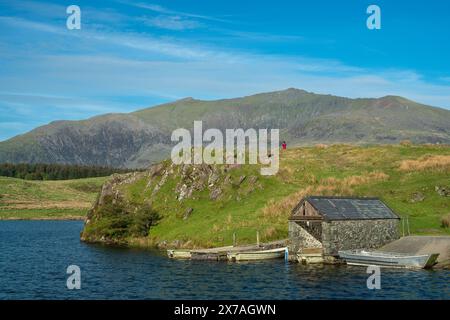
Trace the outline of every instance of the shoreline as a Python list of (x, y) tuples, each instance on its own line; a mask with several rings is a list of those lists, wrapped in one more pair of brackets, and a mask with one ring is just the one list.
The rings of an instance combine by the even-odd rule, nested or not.
[[(158, 251), (162, 253), (166, 251), (168, 247), (166, 246), (161, 246), (149, 239), (142, 241), (143, 239), (136, 238), (128, 239), (125, 241), (110, 240), (102, 239), (94, 239), (84, 238), (81, 234), (80, 241), (89, 244), (100, 245), (105, 246), (127, 248), (132, 249)], [(79, 216), (69, 216), (65, 217), (50, 217), (22, 218), (16, 217), (4, 218), (0, 218), (0, 222), (3, 221), (81, 221), (85, 219), (85, 217)], [(436, 264), (433, 268), (433, 270), (450, 270), (450, 260), (445, 256), (444, 259)], [(406, 238), (450, 238), (446, 236), (411, 236)], [(197, 248), (190, 248), (189, 250), (194, 250)], [(216, 247), (208, 248), (210, 250)]]
[(53, 221), (81, 221), (85, 220), (85, 217), (81, 216), (68, 216), (66, 217), (38, 217), (26, 218), (16, 217), (0, 218), (0, 221)]
[[(169, 248), (169, 246), (161, 246), (154, 242), (149, 239), (146, 241), (142, 241), (143, 239), (134, 238), (123, 241), (109, 240), (103, 239), (88, 239), (81, 236), (80, 239), (83, 242), (90, 244), (94, 244), (106, 246), (119, 247), (131, 249), (146, 250), (156, 250), (160, 252), (166, 252)], [(432, 253), (437, 252), (444, 258), (433, 266), (432, 270), (437, 271), (443, 270), (446, 271), (450, 270), (450, 260), (443, 252), (442, 248), (439, 249), (435, 248)], [(197, 250), (214, 251), (214, 249), (219, 249), (222, 247), (198, 248), (191, 248), (171, 247), (172, 249), (179, 250), (195, 251)], [(446, 236), (410, 236), (405, 238), (413, 237), (416, 238), (433, 238), (438, 239), (440, 238), (449, 239), (450, 237)], [(336, 264), (332, 263), (320, 263), (320, 265), (341, 265), (340, 263)], [(273, 243), (283, 241), (287, 241), (287, 239), (276, 240), (268, 243)], [(251, 243), (246, 245), (252, 245)], [(415, 254), (419, 254), (416, 251)]]

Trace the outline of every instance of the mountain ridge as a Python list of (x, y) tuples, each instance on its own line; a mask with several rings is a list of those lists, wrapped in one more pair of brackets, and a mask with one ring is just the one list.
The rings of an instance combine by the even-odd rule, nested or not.
[(213, 100), (200, 100), (189, 97), (127, 113), (109, 113), (78, 121), (58, 120), (7, 140), (0, 143), (0, 162), (37, 162), (94, 165), (104, 165), (118, 167), (144, 167), (168, 157), (174, 143), (170, 141), (171, 132), (177, 128), (193, 129), (193, 120), (203, 120), (205, 129), (214, 127), (223, 130), (227, 128), (280, 128), (280, 140), (285, 140), (291, 145), (307, 145), (323, 143), (382, 144), (396, 143), (406, 139), (416, 143), (450, 143), (450, 110), (424, 105), (399, 96), (390, 95), (379, 98), (350, 98), (309, 92), (301, 89), (290, 88), (285, 90), (262, 93), (236, 98)]

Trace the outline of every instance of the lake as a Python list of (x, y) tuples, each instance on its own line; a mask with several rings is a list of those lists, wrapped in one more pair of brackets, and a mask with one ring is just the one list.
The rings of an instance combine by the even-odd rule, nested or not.
[[(276, 260), (266, 262), (238, 263), (170, 260), (160, 251), (119, 248), (80, 243), (79, 236), (83, 223), (79, 221), (0, 221), (0, 299), (450, 299), (450, 271), (381, 269), (381, 290), (367, 290), (366, 282), (368, 275), (365, 267), (335, 266), (307, 266)], [(69, 290), (66, 286), (67, 277), (66, 270), (69, 265), (78, 265), (81, 271), (81, 290)]]

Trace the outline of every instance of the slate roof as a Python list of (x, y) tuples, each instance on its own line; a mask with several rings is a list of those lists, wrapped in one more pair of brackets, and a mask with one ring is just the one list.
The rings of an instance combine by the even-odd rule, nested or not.
[(357, 220), (380, 219), (400, 219), (390, 208), (377, 198), (356, 198), (334, 197), (311, 196), (304, 199), (307, 201), (322, 215), (324, 220), (332, 221), (333, 220)]

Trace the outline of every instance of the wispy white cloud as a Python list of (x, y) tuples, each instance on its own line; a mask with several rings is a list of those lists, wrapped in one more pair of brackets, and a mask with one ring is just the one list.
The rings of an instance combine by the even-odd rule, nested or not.
[(302, 36), (298, 35), (274, 34), (269, 34), (261, 32), (257, 32), (243, 31), (226, 29), (220, 28), (215, 29), (220, 33), (224, 35), (248, 40), (268, 42), (294, 42), (303, 41), (306, 39)]
[(141, 21), (147, 26), (176, 31), (191, 30), (206, 26), (202, 21), (215, 22), (228, 22), (228, 21), (215, 17), (179, 11), (169, 9), (160, 5), (149, 3), (125, 1), (119, 1), (117, 2), (141, 9), (154, 14), (153, 16), (146, 16), (137, 18), (137, 20)]
[(20, 11), (20, 12), (31, 13), (36, 16), (51, 18), (63, 17), (66, 11), (67, 4), (66, 6), (61, 4), (39, 1), (17, 0), (15, 1), (8, 1), (8, 7), (13, 8)]
[(191, 13), (173, 10), (167, 8), (160, 5), (148, 3), (139, 2), (123, 1), (119, 1), (119, 2), (139, 8), (148, 10), (157, 13), (161, 14), (179, 16), (199, 19), (220, 22), (231, 22), (228, 20), (210, 16)]
[(159, 28), (164, 29), (181, 31), (182, 30), (196, 29), (202, 26), (202, 24), (194, 20), (189, 20), (184, 18), (180, 16), (169, 16), (159, 15), (159, 16), (147, 18), (147, 17), (139, 19), (139, 20), (144, 22), (145, 25)]
[(211, 53), (211, 51), (203, 49), (199, 49), (194, 46), (181, 45), (168, 39), (160, 39), (147, 34), (126, 33), (103, 30), (97, 30), (92, 28), (81, 32), (73, 32), (68, 30), (64, 27), (54, 25), (46, 23), (36, 22), (21, 18), (0, 16), (0, 23), (14, 28), (24, 28), (36, 32), (43, 32), (50, 33), (67, 37), (77, 38), (96, 42), (97, 46), (103, 43), (108, 43), (133, 49), (146, 51), (179, 58), (202, 58)]
[(161, 56), (156, 61), (163, 60), (168, 57), (179, 58), (183, 60), (216, 61), (220, 64), (227, 62), (241, 62), (250, 64), (260, 62), (268, 62), (272, 61), (277, 63), (288, 64), (293, 70), (305, 72), (354, 72), (363, 71), (362, 69), (354, 66), (345, 65), (336, 60), (330, 59), (324, 59), (308, 58), (300, 56), (288, 56), (266, 55), (250, 54), (236, 50), (224, 49), (206, 45), (201, 45), (194, 43), (177, 39), (155, 37), (148, 34), (103, 30), (97, 30), (93, 28), (79, 32), (72, 32), (60, 27), (54, 25), (36, 22), (20, 18), (10, 17), (0, 17), (0, 24), (3, 22), (15, 27), (29, 29), (36, 31), (46, 32), (91, 41), (93, 46), (101, 46), (101, 43), (107, 43), (131, 49), (144, 51), (150, 53), (155, 53)]
[(59, 34), (64, 34), (65, 30), (61, 27), (46, 23), (37, 22), (30, 20), (18, 17), (8, 16), (0, 16), (0, 23), (10, 27), (17, 28), (23, 28), (30, 29), (36, 31)]
[[(294, 86), (320, 92), (351, 96), (376, 96), (401, 93), (411, 98), (426, 98), (422, 102), (449, 107), (448, 86), (431, 84), (421, 79), (420, 75), (410, 70), (371, 70), (344, 64), (334, 59), (316, 59), (307, 57), (254, 54), (211, 47), (168, 39), (160, 39), (143, 34), (86, 30), (81, 33), (69, 33), (65, 30), (48, 24), (38, 23), (19, 18), (1, 17), (0, 22), (6, 22), (17, 26), (41, 31), (78, 37), (95, 47), (107, 43), (133, 50), (159, 54), (153, 57), (131, 58), (127, 56), (117, 57), (117, 51), (95, 55), (59, 54), (34, 56), (32, 60), (24, 57), (24, 61), (19, 65), (20, 69), (39, 74), (39, 78), (28, 80), (28, 86), (35, 92), (42, 92), (51, 87), (68, 93), (70, 87), (81, 86), (80, 94), (95, 95), (96, 89), (106, 96), (110, 92), (131, 92), (138, 95), (145, 95), (148, 88), (167, 96), (196, 95), (200, 97), (229, 97), (261, 91)], [(0, 77), (0, 84), (5, 88), (18, 88), (23, 80), (23, 75), (19, 74), (15, 76)], [(54, 70), (48, 77), (46, 70)], [(178, 58), (172, 61), (169, 57)], [(432, 96), (425, 92), (433, 92)], [(58, 83), (54, 84), (56, 78)]]
[[(56, 19), (46, 20), (32, 20), (22, 17), (0, 16), (0, 28), (32, 35), (30, 42), (21, 42), (13, 37), (13, 32), (0, 33), (0, 63), (2, 70), (0, 74), (0, 112), (6, 114), (15, 113), (22, 118), (29, 118), (28, 127), (18, 127), (16, 118), (12, 117), (2, 123), (10, 123), (8, 128), (16, 128), (16, 132), (25, 130), (53, 119), (79, 119), (96, 114), (111, 112), (126, 112), (154, 104), (188, 96), (204, 99), (228, 98), (261, 92), (296, 87), (319, 93), (353, 97), (378, 97), (386, 95), (399, 95), (427, 104), (450, 108), (450, 86), (443, 77), (440, 83), (428, 81), (414, 70), (384, 69), (370, 69), (344, 63), (335, 59), (320, 59), (298, 55), (267, 54), (223, 47), (213, 41), (203, 42), (175, 36), (164, 37), (144, 32), (123, 31), (108, 22), (127, 21), (128, 17), (106, 10), (98, 25), (90, 24), (75, 32), (67, 30), (64, 23)], [(152, 26), (169, 30), (187, 30), (190, 26), (186, 22), (207, 23), (210, 19), (187, 13), (176, 12), (151, 4), (148, 10), (157, 14), (154, 19), (161, 17), (160, 21), (151, 19), (148, 23)], [(265, 34), (223, 30), (218, 33), (264, 42)], [(273, 36), (266, 41), (304, 41), (300, 36)], [(0, 131), (0, 138), (7, 136), (7, 131)]]
[(115, 112), (122, 112), (125, 106), (120, 104), (114, 103), (110, 101), (102, 101), (99, 99), (93, 99), (65, 96), (57, 96), (44, 94), (26, 93), (12, 93), (0, 92), (0, 108), (11, 107), (17, 113), (24, 116), (28, 116), (32, 115), (36, 108), (39, 107), (44, 109), (48, 112), (52, 111), (57, 112), (61, 112), (75, 116), (83, 117), (86, 113), (93, 114)]
[[(42, 92), (51, 86), (62, 95), (81, 96), (79, 97), (118, 95), (152, 96), (158, 93), (166, 97), (166, 101), (176, 97), (191, 96), (207, 99), (218, 98), (226, 98), (291, 87), (297, 87), (316, 92), (352, 97), (378, 97), (391, 94), (403, 96), (421, 102), (439, 106), (450, 107), (450, 87), (428, 83), (418, 77), (410, 77), (402, 76), (403, 70), (395, 70), (373, 72), (321, 60), (287, 60), (282, 57), (242, 56), (222, 61), (212, 59), (179, 61), (141, 60), (107, 56), (97, 56), (48, 55), (34, 57), (34, 63), (26, 63), (21, 67), (40, 75), (37, 79), (28, 79), (27, 88), (32, 92)], [(22, 75), (14, 75), (6, 78), (0, 77), (0, 86), (6, 90), (16, 88), (24, 81)], [(49, 74), (40, 70), (54, 70)], [(143, 100), (141, 106), (147, 105)]]

